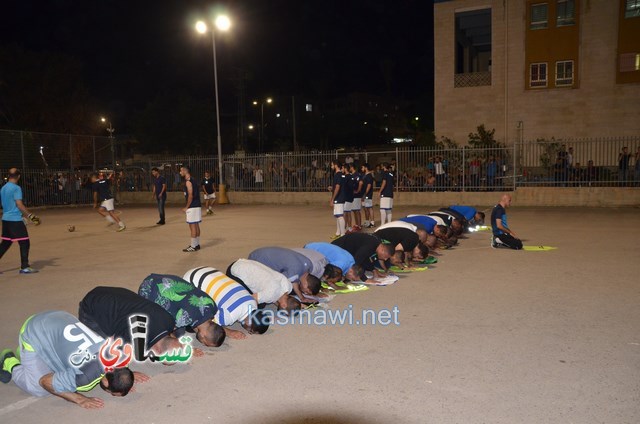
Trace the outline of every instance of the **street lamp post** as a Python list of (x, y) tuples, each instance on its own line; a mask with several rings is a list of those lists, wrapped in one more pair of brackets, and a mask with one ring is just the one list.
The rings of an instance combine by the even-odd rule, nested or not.
[(264, 107), (265, 103), (270, 104), (274, 101), (272, 98), (268, 98), (260, 102), (256, 101), (253, 101), (253, 105), (256, 106), (260, 103), (261, 115), (261, 122), (259, 136), (259, 147), (257, 151), (262, 152), (263, 148), (264, 130)]
[(111, 121), (104, 117), (100, 117), (100, 121), (108, 125), (106, 129), (109, 134), (110, 143), (110, 147), (112, 155), (112, 166), (114, 173), (116, 168), (115, 150), (114, 139), (114, 135), (113, 135), (115, 130), (113, 126), (112, 125)]
[[(220, 202), (221, 204), (223, 200), (223, 168), (222, 147), (220, 123), (219, 100), (218, 78), (217, 71), (217, 61), (215, 35), (215, 28), (212, 27), (211, 30), (213, 55), (214, 75), (215, 99), (217, 131), (217, 139), (218, 161), (219, 172)], [(215, 27), (221, 31), (226, 31), (230, 28), (231, 23), (228, 17), (224, 15), (220, 15), (214, 20)], [(202, 21), (198, 21), (196, 24), (196, 30), (202, 34), (206, 33), (208, 29), (206, 23)]]

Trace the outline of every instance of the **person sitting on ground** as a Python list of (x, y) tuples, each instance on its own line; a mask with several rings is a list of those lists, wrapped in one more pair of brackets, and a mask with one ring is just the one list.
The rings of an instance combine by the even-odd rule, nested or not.
[(168, 275), (151, 274), (143, 280), (138, 290), (139, 295), (163, 307), (175, 319), (175, 327), (179, 330), (194, 332), (198, 341), (209, 347), (218, 347), (223, 344), (225, 337), (225, 331), (220, 325), (216, 324), (213, 320), (218, 309), (214, 301), (204, 292), (198, 289), (178, 276)]
[[(134, 292), (125, 288), (100, 286), (90, 291), (81, 301), (79, 307), (79, 320), (93, 331), (104, 337), (122, 338), (124, 343), (132, 343), (129, 317), (136, 315), (144, 315), (148, 316), (147, 331), (147, 341), (146, 348), (158, 356), (162, 355), (175, 349), (183, 349), (187, 347), (181, 343), (175, 333), (175, 320), (165, 309), (157, 304), (140, 296)], [(193, 348), (193, 356), (202, 356), (205, 354), (199, 349)]]
[(311, 274), (328, 284), (338, 282), (342, 280), (343, 276), (342, 270), (338, 267), (329, 263), (328, 259), (322, 254), (316, 250), (303, 248), (292, 248), (292, 250), (306, 257), (311, 262), (312, 268), (310, 272)]
[(294, 291), (302, 303), (316, 303), (313, 299), (306, 297), (312, 295), (314, 296), (318, 294), (321, 288), (321, 281), (310, 273), (312, 266), (311, 262), (304, 256), (290, 249), (272, 246), (260, 248), (255, 250), (249, 254), (248, 259), (259, 262), (280, 273), (285, 275), (292, 284)]
[(523, 246), (522, 242), (510, 228), (508, 227), (506, 209), (510, 207), (512, 199), (511, 195), (505, 193), (498, 204), (493, 209), (491, 216), (492, 236), (491, 245), (493, 248), (504, 247), (510, 248), (516, 250), (520, 250)]
[(257, 261), (246, 259), (239, 259), (230, 265), (227, 269), (226, 275), (239, 283), (249, 291), (256, 301), (261, 309), (264, 305), (273, 303), (276, 304), (279, 310), (284, 310), (290, 313), (301, 309), (301, 303), (290, 295), (293, 289), (291, 282), (282, 274)]
[(21, 328), (19, 338), (20, 344), (18, 357), (10, 349), (2, 351), (1, 358), (0, 382), (9, 383), (12, 379), (19, 388), (33, 396), (42, 397), (52, 394), (86, 409), (95, 409), (104, 407), (104, 402), (101, 398), (89, 397), (82, 394), (91, 390), (99, 384), (104, 391), (118, 397), (126, 396), (133, 387), (134, 383), (148, 381), (150, 377), (138, 372), (133, 372), (128, 368), (117, 368), (106, 373), (98, 355), (104, 342), (104, 338), (82, 325), (75, 316), (63, 311), (48, 311), (30, 316)]
[[(341, 276), (348, 281), (359, 281), (362, 270), (360, 266), (356, 265), (354, 258), (349, 252), (333, 244), (324, 242), (314, 242), (304, 246), (304, 250), (313, 250), (325, 256), (328, 261), (330, 266), (340, 269)], [(330, 278), (325, 280), (328, 285), (335, 290), (341, 289), (336, 284), (339, 280), (334, 280)], [(329, 274), (327, 271), (325, 274)]]
[[(353, 257), (356, 264), (360, 266), (362, 270), (359, 276), (362, 281), (368, 283), (375, 283), (375, 278), (382, 278), (386, 277), (386, 273), (376, 268), (380, 261), (386, 261), (394, 254), (394, 248), (390, 244), (386, 244), (380, 241), (381, 240), (372, 234), (354, 233), (346, 235), (335, 240), (331, 243), (350, 253)], [(369, 279), (366, 275), (367, 270), (373, 274), (373, 279)]]
[(241, 326), (251, 334), (263, 334), (268, 330), (269, 326), (265, 321), (264, 313), (259, 309), (256, 301), (246, 288), (239, 283), (215, 268), (209, 267), (197, 267), (186, 272), (183, 279), (209, 295), (217, 305), (218, 309), (213, 321), (224, 327), (226, 335), (234, 339), (243, 339), (247, 337), (243, 332), (226, 328), (239, 321)]

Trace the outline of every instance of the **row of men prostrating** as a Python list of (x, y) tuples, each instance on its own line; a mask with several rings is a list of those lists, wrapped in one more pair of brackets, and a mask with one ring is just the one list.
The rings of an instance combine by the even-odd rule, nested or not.
[[(5, 383), (12, 381), (22, 390), (34, 396), (55, 395), (85, 408), (102, 408), (103, 399), (83, 395), (98, 385), (113, 396), (126, 396), (135, 384), (149, 379), (148, 375), (130, 370), (130, 365), (145, 361), (167, 364), (186, 362), (205, 353), (199, 348), (192, 347), (192, 335), (205, 347), (220, 347), (226, 338), (243, 339), (249, 334), (264, 334), (273, 323), (274, 313), (295, 317), (300, 310), (326, 304), (335, 294), (363, 290), (371, 286), (393, 284), (398, 278), (395, 273), (422, 269), (437, 261), (438, 250), (453, 247), (464, 234), (484, 225), (484, 213), (468, 206), (451, 206), (425, 215), (412, 215), (384, 224), (371, 233), (352, 233), (328, 242), (310, 243), (301, 248), (263, 247), (251, 252), (246, 259), (239, 259), (228, 266), (225, 272), (211, 267), (200, 267), (187, 271), (183, 276), (151, 274), (140, 285), (137, 293), (121, 287), (95, 287), (79, 303), (78, 317), (64, 311), (46, 311), (29, 317), (20, 330), (18, 350), (6, 349), (1, 354), (2, 365), (0, 380)], [(228, 327), (238, 323), (246, 332)]]

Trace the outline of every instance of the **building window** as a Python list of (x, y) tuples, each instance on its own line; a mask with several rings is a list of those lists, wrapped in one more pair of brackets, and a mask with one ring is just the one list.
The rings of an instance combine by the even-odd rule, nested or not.
[(557, 26), (567, 26), (575, 24), (575, 4), (574, 0), (559, 0), (557, 4)]
[(545, 87), (547, 86), (547, 63), (534, 63), (530, 65), (530, 87), (534, 88)]
[(560, 87), (565, 86), (572, 86), (574, 78), (573, 74), (574, 62), (570, 60), (571, 61), (562, 61), (556, 62), (556, 74), (555, 85)]
[(640, 16), (640, 0), (626, 0), (625, 3), (625, 18), (629, 18), (638, 17)]
[(530, 29), (534, 30), (539, 29), (543, 29), (547, 28), (548, 22), (548, 7), (547, 3), (540, 3), (536, 4), (531, 4), (531, 14), (530, 18), (531, 20), (530, 25)]
[(454, 87), (491, 86), (492, 34), (492, 20), (491, 7), (455, 13), (455, 42), (454, 47), (455, 63)]
[(640, 53), (626, 53), (620, 55), (620, 59), (619, 72), (634, 72), (640, 70)]

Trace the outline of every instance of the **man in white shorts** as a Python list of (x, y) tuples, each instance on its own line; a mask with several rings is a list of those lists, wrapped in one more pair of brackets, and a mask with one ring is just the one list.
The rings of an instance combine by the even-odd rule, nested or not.
[(183, 249), (183, 252), (195, 252), (200, 250), (200, 224), (202, 217), (200, 194), (198, 187), (198, 182), (191, 175), (189, 166), (182, 166), (180, 169), (180, 174), (185, 180), (184, 193), (186, 200), (186, 206), (182, 209), (186, 216), (186, 221), (189, 226), (191, 235), (190, 244), (187, 248)]
[(98, 201), (100, 201), (100, 206), (97, 212), (109, 222), (109, 225), (118, 224), (119, 227), (117, 231), (120, 232), (125, 230), (126, 226), (115, 213), (113, 196), (109, 187), (109, 180), (112, 178), (113, 174), (109, 174), (105, 179), (103, 174), (99, 175), (96, 173), (92, 173), (90, 179), (92, 186), (94, 201), (94, 209), (98, 208)]
[(205, 171), (203, 180), (202, 181), (202, 189), (205, 201), (206, 215), (213, 215), (214, 213), (212, 207), (215, 202), (216, 198), (216, 192), (215, 188), (214, 181), (209, 171)]
[(363, 224), (363, 228), (370, 228), (375, 227), (375, 221), (373, 211), (373, 203), (374, 181), (373, 174), (368, 163), (364, 163), (361, 168), (361, 172), (363, 175), (362, 179), (363, 183), (363, 199), (365, 211), (365, 220)]
[(345, 211), (345, 192), (344, 187), (346, 183), (346, 178), (342, 170), (342, 164), (336, 160), (332, 161), (332, 166), (334, 173), (332, 186), (328, 187), (332, 194), (330, 201), (330, 205), (333, 209), (333, 213), (336, 220), (337, 230), (334, 239), (343, 236), (346, 231), (346, 227), (344, 215)]
[(380, 197), (380, 203), (381, 225), (392, 221), (392, 216), (394, 184), (394, 175), (390, 168), (389, 164), (385, 163), (382, 166), (382, 183), (379, 191)]

